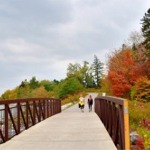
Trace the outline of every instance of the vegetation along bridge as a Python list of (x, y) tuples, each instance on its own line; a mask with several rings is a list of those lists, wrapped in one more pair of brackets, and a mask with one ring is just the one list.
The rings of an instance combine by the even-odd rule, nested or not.
[[(85, 107), (85, 111), (83, 112), (80, 111), (77, 104), (61, 112), (61, 102), (59, 99), (49, 98), (38, 98), (26, 99), (10, 100), (0, 101), (0, 150), (43, 150), (47, 149), (56, 150), (107, 150), (126, 149), (130, 149), (129, 136), (128, 107), (127, 100), (122, 99), (113, 97), (102, 96), (98, 98), (96, 93), (91, 93), (95, 100), (95, 107), (93, 112), (88, 112), (87, 105)], [(87, 100), (87, 97), (84, 98)]]

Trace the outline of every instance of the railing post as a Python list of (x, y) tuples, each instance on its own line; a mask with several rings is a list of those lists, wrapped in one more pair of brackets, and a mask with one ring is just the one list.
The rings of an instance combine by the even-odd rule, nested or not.
[(36, 106), (36, 103), (34, 99), (33, 101), (33, 121), (35, 126), (36, 122), (36, 113), (35, 115), (36, 111), (36, 107), (35, 109)]
[(50, 100), (50, 116), (54, 115), (53, 114), (52, 105), (52, 100)]
[(54, 115), (54, 100), (51, 100), (51, 110), (52, 114), (50, 115)]
[(20, 132), (20, 126), (21, 128), (20, 123), (20, 103), (18, 101), (17, 106), (17, 125), (18, 135)]
[(9, 137), (8, 136), (8, 104), (5, 104), (5, 141), (7, 141)]
[(61, 109), (61, 100), (59, 100), (59, 112), (63, 111)]
[(56, 102), (57, 101), (53, 100), (53, 107), (54, 111), (53, 114), (56, 114)]
[(46, 119), (46, 103), (44, 99), (43, 102), (43, 112), (44, 114), (43, 119)]
[(128, 100), (124, 100), (124, 105), (123, 103), (124, 109), (123, 107), (124, 111), (124, 128), (125, 142), (125, 149), (128, 150), (130, 149), (130, 142), (129, 129), (129, 118), (128, 105)]
[(51, 100), (48, 100), (46, 101), (47, 105), (47, 119), (50, 115), (50, 102), (49, 101)]
[(29, 124), (28, 111), (28, 102), (26, 102), (26, 127), (28, 130)]
[(38, 106), (39, 110), (38, 108), (39, 114), (39, 122), (41, 122), (42, 111), (41, 108), (42, 110), (41, 105), (41, 100), (38, 101)]

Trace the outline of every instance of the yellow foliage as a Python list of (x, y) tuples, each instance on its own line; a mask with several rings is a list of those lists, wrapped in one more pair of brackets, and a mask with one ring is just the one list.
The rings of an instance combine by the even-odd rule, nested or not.
[(48, 90), (47, 92), (43, 86), (42, 86), (38, 88), (36, 88), (36, 89), (32, 91), (31, 96), (36, 98), (36, 97), (40, 98), (44, 98), (49, 97), (49, 95)]
[(144, 77), (142, 78), (138, 81), (136, 82), (135, 89), (136, 92), (135, 95), (136, 100), (146, 102), (150, 102), (150, 80), (148, 78)]

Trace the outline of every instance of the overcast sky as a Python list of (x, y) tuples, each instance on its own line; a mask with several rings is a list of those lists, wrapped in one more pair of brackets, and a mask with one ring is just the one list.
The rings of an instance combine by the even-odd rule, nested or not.
[(106, 63), (107, 54), (120, 47), (133, 31), (140, 31), (141, 25), (141, 20), (150, 5), (150, 0), (1, 0), (0, 3), (0, 94), (2, 94), (5, 90), (14, 88), (21, 83), (24, 79), (30, 80), (34, 75), (39, 81), (44, 79), (51, 80), (55, 79), (58, 80), (66, 78), (67, 68), (69, 63), (78, 63), (82, 64), (84, 60), (92, 64), (95, 54), (102, 62)]

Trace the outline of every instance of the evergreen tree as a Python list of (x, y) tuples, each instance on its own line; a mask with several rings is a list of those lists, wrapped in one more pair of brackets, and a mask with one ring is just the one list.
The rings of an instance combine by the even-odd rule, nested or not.
[(103, 75), (103, 64), (98, 58), (95, 54), (94, 56), (94, 61), (92, 67), (93, 70), (95, 83), (97, 87), (98, 87), (102, 86), (100, 85), (100, 81)]
[(34, 89), (39, 87), (39, 81), (37, 81), (35, 76), (33, 76), (29, 83), (30, 88)]
[(145, 48), (146, 46), (148, 56), (150, 56), (150, 7), (147, 12), (146, 14), (145, 12), (145, 14), (142, 20), (141, 19), (142, 23), (142, 30), (144, 38), (145, 38), (144, 42)]

